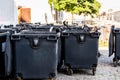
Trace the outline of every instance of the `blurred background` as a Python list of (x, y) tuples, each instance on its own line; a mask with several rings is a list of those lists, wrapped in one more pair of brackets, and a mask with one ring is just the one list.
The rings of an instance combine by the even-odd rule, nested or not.
[(111, 25), (115, 25), (116, 27), (120, 27), (120, 9), (119, 0), (58, 0), (19, 0), (0, 0), (1, 1), (0, 6), (0, 24), (20, 24), (18, 23), (23, 22), (34, 23), (39, 22), (42, 24), (50, 24), (48, 23), (57, 24), (62, 24), (64, 20), (66, 20), (67, 19), (69, 24), (79, 24), (77, 25), (85, 24), (89, 26), (96, 26), (100, 28), (100, 32), (102, 33), (99, 40), (100, 46), (104, 46), (107, 47), (108, 45), (110, 31)]

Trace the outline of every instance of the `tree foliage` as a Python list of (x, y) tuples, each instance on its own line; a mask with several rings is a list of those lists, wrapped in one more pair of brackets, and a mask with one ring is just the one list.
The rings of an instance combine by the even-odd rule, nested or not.
[(52, 6), (53, 3), (55, 9), (61, 11), (61, 10), (65, 11), (70, 12), (73, 14), (79, 14), (79, 15), (83, 13), (86, 15), (90, 14), (90, 15), (94, 14), (98, 14), (100, 9), (101, 5), (97, 0), (48, 0), (48, 3)]

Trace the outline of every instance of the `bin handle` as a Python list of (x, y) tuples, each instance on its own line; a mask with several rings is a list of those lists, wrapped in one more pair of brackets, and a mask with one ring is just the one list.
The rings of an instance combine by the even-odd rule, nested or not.
[(18, 35), (11, 35), (11, 40), (20, 40), (22, 38)]
[(54, 27), (50, 27), (49, 32), (52, 32)]
[(37, 37), (33, 38), (30, 38), (29, 41), (32, 48), (35, 49), (39, 48), (40, 43), (39, 42), (39, 38)]
[(7, 31), (8, 32), (0, 33), (0, 37), (5, 36), (10, 33)]
[(96, 32), (98, 33), (93, 32), (95, 33), (90, 33), (91, 37), (98, 38), (99, 38), (100, 34), (101, 33)]
[(47, 39), (48, 40), (54, 41), (58, 39), (58, 37), (56, 36), (48, 36)]
[(81, 34), (77, 36), (77, 39), (79, 43), (84, 43), (86, 41), (86, 37), (85, 34)]
[(62, 33), (61, 36), (66, 37), (67, 37), (71, 34), (67, 33)]

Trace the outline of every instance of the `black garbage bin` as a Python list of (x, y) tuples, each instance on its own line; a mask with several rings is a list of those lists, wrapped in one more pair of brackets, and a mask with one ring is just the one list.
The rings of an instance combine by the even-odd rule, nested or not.
[(2, 32), (4, 33), (0, 33), (0, 80), (8, 80), (9, 75), (10, 76), (12, 68), (12, 59), (11, 48), (10, 37), (10, 33), (8, 32)]
[(14, 75), (16, 79), (20, 78), (21, 79), (37, 79), (48, 78), (52, 79), (56, 77), (57, 73), (57, 69), (58, 55), (58, 35), (55, 33), (49, 32), (43, 33), (39, 31), (38, 32), (36, 31), (28, 31), (26, 32), (14, 34), (12, 34), (11, 39), (13, 43), (14, 66)]
[(61, 35), (62, 35), (63, 38), (64, 36), (64, 65), (66, 66), (66, 70), (67, 74), (71, 75), (73, 74), (73, 70), (86, 69), (92, 69), (93, 73), (94, 76), (95, 74), (95, 73), (98, 61), (98, 41), (100, 34), (99, 32), (85, 32), (85, 31), (81, 29), (76, 29), (78, 30), (67, 30), (63, 31)]
[(115, 28), (114, 24), (112, 27), (111, 25), (111, 30), (109, 38), (109, 57), (113, 55), (114, 53), (113, 63), (114, 67), (117, 67), (118, 63), (120, 59), (120, 48), (119, 50), (120, 46), (120, 43), (119, 45), (120, 39), (120, 28)]
[[(58, 34), (59, 34), (59, 37), (61, 35), (61, 31), (65, 28), (64, 27), (63, 25), (57, 25), (45, 24), (35, 25), (37, 24), (33, 25), (35, 24), (32, 25), (28, 25), (30, 31), (35, 31), (43, 33), (50, 32), (54, 32)], [(64, 39), (61, 39), (61, 36), (58, 40), (58, 63), (57, 70), (60, 71), (61, 67), (63, 64), (63, 58), (62, 51), (63, 53), (62, 46), (63, 48), (62, 43), (64, 41), (60, 41)]]

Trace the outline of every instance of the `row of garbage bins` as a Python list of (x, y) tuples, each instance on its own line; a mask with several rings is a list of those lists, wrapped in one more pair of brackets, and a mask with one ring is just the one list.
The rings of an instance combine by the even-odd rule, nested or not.
[[(25, 23), (23, 24), (18, 24), (14, 26), (12, 25), (2, 25), (0, 31), (0, 76), (1, 80), (13, 80), (32, 79), (41, 79), (45, 78), (50, 79), (55, 79), (57, 76), (57, 71), (61, 70), (62, 66), (64, 66), (65, 71), (67, 75), (72, 75), (74, 70), (85, 69), (90, 69), (92, 70), (92, 74), (95, 75), (96, 70), (98, 62), (98, 54), (99, 52), (98, 47), (98, 43), (99, 37), (101, 33), (99, 32), (97, 28), (89, 27), (85, 25), (83, 26), (75, 26), (77, 25), (71, 26), (56, 25), (48, 24), (31, 24)], [(116, 61), (116, 56), (115, 59)]]

